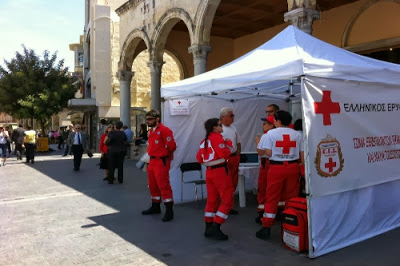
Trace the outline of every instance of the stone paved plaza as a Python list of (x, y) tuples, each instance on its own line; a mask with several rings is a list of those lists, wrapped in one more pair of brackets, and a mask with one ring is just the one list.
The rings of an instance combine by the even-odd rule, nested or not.
[(203, 214), (204, 201), (198, 209), (194, 203), (175, 206), (175, 219), (169, 223), (161, 222), (162, 215), (144, 216), (140, 214), (141, 210), (148, 207), (150, 202), (145, 173), (139, 171), (135, 166), (136, 161), (130, 160), (125, 161), (125, 179), (123, 184), (109, 185), (102, 180), (103, 176), (102, 170), (98, 169), (99, 154), (90, 159), (85, 154), (80, 173), (73, 172), (72, 156), (62, 157), (59, 150), (37, 155), (35, 164), (26, 164), (11, 157), (5, 167), (0, 167), (0, 265), (399, 265), (400, 228), (385, 234), (352, 246), (312, 260), (301, 254), (286, 250), (280, 241), (280, 229), (278, 224), (273, 228), (271, 241), (267, 242), (256, 239), (255, 232), (260, 228), (254, 221), (256, 204), (254, 195), (247, 194), (248, 207), (239, 209), (240, 215), (230, 216), (222, 230), (231, 237), (228, 241), (218, 242), (203, 238), (204, 223)]

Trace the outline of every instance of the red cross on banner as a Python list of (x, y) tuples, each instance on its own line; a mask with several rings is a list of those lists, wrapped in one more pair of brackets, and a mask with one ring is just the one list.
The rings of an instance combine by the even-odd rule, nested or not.
[(336, 167), (336, 162), (334, 162), (332, 158), (329, 158), (329, 159), (328, 163), (325, 163), (325, 168), (327, 168), (330, 174), (332, 172), (334, 167)]
[(181, 103), (181, 101), (178, 101), (179, 106)]
[(282, 147), (283, 149), (282, 153), (285, 154), (289, 154), (290, 152), (290, 148), (295, 147), (296, 147), (296, 141), (291, 141), (290, 139), (290, 135), (288, 134), (284, 134), (283, 137), (283, 141), (276, 141), (276, 147)]
[(331, 91), (323, 91), (322, 101), (320, 102), (314, 102), (314, 107), (316, 115), (317, 114), (322, 114), (323, 116), (323, 125), (331, 125), (331, 114), (338, 113), (340, 113), (340, 106), (338, 102), (332, 102), (331, 97)]

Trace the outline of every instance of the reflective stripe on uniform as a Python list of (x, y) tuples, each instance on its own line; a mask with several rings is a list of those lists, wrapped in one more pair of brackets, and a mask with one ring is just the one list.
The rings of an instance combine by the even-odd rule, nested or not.
[(164, 199), (163, 202), (171, 202), (174, 200), (171, 198), (167, 198), (169, 199)]
[(155, 197), (151, 197), (152, 199), (157, 200), (161, 200), (161, 197), (159, 196)]
[(222, 218), (227, 219), (228, 217), (229, 216), (219, 211), (217, 211), (216, 215)]
[(215, 213), (211, 212), (205, 212), (205, 215), (203, 216), (208, 217), (215, 217)]
[(278, 206), (283, 207), (281, 206), (285, 206), (285, 201), (280, 201), (282, 202), (278, 202)]
[(264, 204), (260, 204), (256, 207), (259, 209), (264, 209)]
[(264, 213), (263, 216), (265, 218), (275, 218), (276, 214), (270, 213)]

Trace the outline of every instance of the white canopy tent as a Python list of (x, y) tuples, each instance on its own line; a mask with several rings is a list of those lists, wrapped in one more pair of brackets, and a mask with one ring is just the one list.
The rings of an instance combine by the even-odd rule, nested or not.
[[(174, 131), (178, 146), (171, 169), (171, 182), (176, 197), (176, 190), (180, 191), (180, 178), (179, 165), (184, 162), (194, 161), (199, 142), (204, 136), (203, 122), (208, 118), (218, 117), (221, 106), (233, 106), (236, 116), (235, 124), (239, 131), (244, 151), (255, 150), (254, 137), (261, 127), (260, 117), (265, 117), (265, 107), (271, 103), (277, 103), (283, 109), (292, 108), (292, 113), (303, 118), (303, 129), (305, 145), (308, 202), (310, 257), (315, 257), (352, 244), (400, 226), (400, 171), (398, 164), (400, 157), (400, 124), (396, 122), (400, 113), (400, 65), (380, 61), (358, 55), (323, 42), (290, 25), (271, 40), (245, 55), (221, 67), (203, 74), (161, 87), (161, 95), (165, 100), (163, 110), (164, 123)], [(177, 102), (186, 102), (190, 115), (177, 117), (171, 111)], [(289, 107), (287, 103), (301, 103), (301, 108)]]

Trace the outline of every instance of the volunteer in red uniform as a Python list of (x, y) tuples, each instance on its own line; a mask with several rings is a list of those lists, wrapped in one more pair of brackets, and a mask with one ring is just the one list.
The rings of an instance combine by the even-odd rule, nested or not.
[[(231, 124), (234, 122), (234, 116), (233, 111), (230, 107), (225, 107), (220, 110), (220, 121), (222, 125), (223, 130), (222, 135), (225, 140), (231, 140), (233, 149), (228, 161), (228, 165), (229, 173), (232, 179), (233, 193), (235, 192), (238, 184), (238, 177), (240, 158), (241, 146), (240, 142), (240, 138), (235, 127)], [(229, 214), (238, 214), (238, 211), (232, 209)]]
[(222, 130), (222, 126), (219, 122), (218, 118), (207, 119), (204, 125), (206, 130), (206, 138), (201, 142), (197, 157), (198, 162), (207, 166), (206, 175), (206, 184), (208, 196), (205, 211), (205, 217), (206, 229), (204, 235), (208, 238), (212, 238), (218, 240), (227, 240), (228, 236), (221, 231), (220, 227), (226, 220), (233, 205), (233, 193), (232, 180), (228, 173), (227, 160), (232, 152), (232, 142), (229, 140), (224, 140), (221, 134)]
[(265, 240), (269, 239), (270, 235), (270, 227), (273, 225), (280, 199), (286, 200), (298, 196), (299, 190), (300, 162), (302, 165), (304, 161), (303, 142), (302, 137), (300, 133), (288, 127), (293, 117), (287, 111), (278, 111), (275, 115), (275, 120), (274, 124), (276, 129), (272, 130), (267, 133), (266, 137), (261, 139), (258, 145), (259, 155), (264, 151), (266, 155), (270, 157), (270, 163), (267, 178), (267, 192), (262, 221), (262, 229), (256, 232), (256, 237)]
[(172, 190), (170, 185), (169, 176), (170, 163), (173, 153), (176, 149), (176, 144), (171, 130), (160, 122), (160, 113), (154, 109), (146, 113), (146, 118), (147, 124), (151, 129), (149, 130), (148, 145), (147, 151), (150, 158), (148, 169), (148, 183), (152, 200), (152, 204), (149, 209), (142, 211), (142, 215), (154, 214), (158, 214), (161, 212), (160, 205), (162, 199), (166, 208), (166, 213), (162, 220), (162, 221), (166, 222), (173, 219), (173, 197)]
[[(258, 179), (257, 202), (258, 202), (257, 211), (259, 215), (255, 218), (256, 223), (261, 223), (261, 219), (263, 215), (264, 211), (264, 204), (266, 197), (267, 179), (267, 175), (269, 167), (269, 158), (263, 150), (256, 149), (260, 154), (261, 152), (260, 158), (261, 156), (261, 161)], [(255, 140), (257, 147), (260, 141), (263, 137), (265, 138), (268, 131), (274, 128), (274, 116), (269, 116), (266, 118), (260, 118), (263, 122), (263, 135), (261, 136), (257, 136)]]

